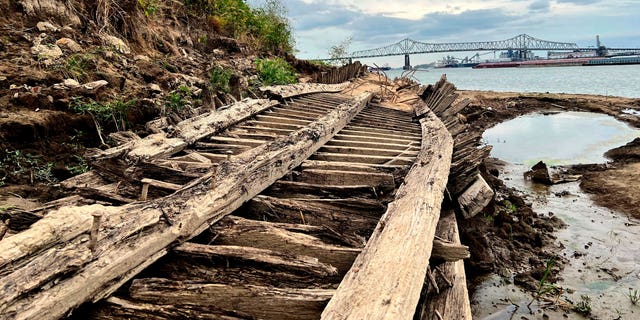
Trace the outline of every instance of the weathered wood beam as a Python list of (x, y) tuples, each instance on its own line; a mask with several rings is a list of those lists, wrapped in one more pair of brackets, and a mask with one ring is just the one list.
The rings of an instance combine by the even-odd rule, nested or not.
[(350, 83), (348, 82), (337, 84), (329, 84), (307, 83), (302, 83), (291, 85), (282, 85), (259, 87), (260, 91), (264, 92), (272, 96), (283, 98), (288, 98), (311, 93), (326, 92), (338, 92), (342, 91), (348, 87)]
[(366, 185), (378, 188), (394, 188), (395, 184), (393, 175), (386, 173), (360, 172), (355, 171), (337, 170), (306, 169), (294, 178), (297, 181), (314, 184), (320, 184), (340, 186), (361, 185)]
[(487, 183), (482, 176), (478, 174), (477, 176), (477, 180), (458, 197), (458, 203), (465, 219), (473, 217), (483, 210), (491, 201), (495, 193)]
[(367, 244), (341, 283), (335, 294), (323, 312), (322, 319), (412, 319), (417, 305), (431, 254), (432, 246), (448, 176), (453, 146), (452, 138), (440, 120), (429, 110), (427, 115), (421, 121), (423, 135), (422, 151), (397, 192), (396, 198), (378, 224)]
[[(339, 275), (345, 275), (361, 249), (330, 244), (313, 235), (319, 231), (311, 232), (307, 231), (302, 228), (292, 230), (283, 228), (280, 224), (234, 217), (226, 217), (224, 223), (212, 227), (209, 231), (215, 240), (215, 244), (224, 245), (252, 247), (271, 250), (292, 256), (305, 256), (317, 258), (318, 261), (335, 267)], [(320, 276), (328, 276), (324, 274)]]
[(325, 263), (319, 262), (317, 258), (304, 255), (294, 255), (263, 248), (257, 248), (250, 246), (228, 245), (209, 245), (187, 242), (172, 249), (179, 255), (204, 258), (214, 258), (219, 257), (231, 259), (237, 259), (263, 265), (268, 265), (272, 268), (289, 270), (298, 273), (302, 273), (321, 278), (337, 275), (337, 269), (333, 266)]
[[(97, 301), (107, 296), (142, 270), (164, 255), (172, 244), (183, 242), (207, 229), (209, 225), (236, 209), (301, 163), (346, 125), (365, 106), (372, 94), (365, 93), (340, 106), (306, 127), (288, 136), (255, 148), (216, 167), (214, 172), (209, 173), (168, 197), (148, 202), (130, 204), (115, 208), (97, 205), (71, 208), (62, 208), (47, 215), (28, 230), (0, 241), (0, 265), (5, 273), (19, 279), (29, 279), (38, 268), (50, 268), (49, 274), (57, 274), (61, 270), (72, 270), (48, 281), (51, 286), (45, 290), (41, 289), (42, 280), (23, 288), (10, 300), (4, 287), (0, 289), (0, 313), (14, 319), (58, 319), (86, 301)], [(81, 252), (92, 251), (90, 255), (83, 255), (81, 259), (70, 257), (66, 259), (43, 258), (40, 253), (55, 247), (70, 252)], [(96, 221), (100, 221), (94, 247), (90, 251), (86, 244), (77, 240), (91, 230)], [(36, 265), (30, 263), (37, 260)]]
[[(438, 289), (429, 284), (425, 284), (423, 291), (423, 296), (416, 312), (414, 319), (419, 320), (437, 320), (448, 319), (471, 320), (472, 316), (469, 298), (466, 283), (466, 278), (464, 268), (464, 262), (460, 260), (453, 262), (446, 262), (431, 270), (437, 270), (435, 278), (443, 281), (437, 281)], [(452, 209), (444, 210), (438, 225), (436, 234), (444, 239), (448, 240), (455, 244), (460, 244), (458, 229), (454, 211)]]
[(194, 283), (151, 278), (147, 279), (134, 280), (130, 289), (130, 296), (134, 299), (146, 302), (173, 305), (196, 305), (203, 308), (210, 307), (250, 314), (260, 319), (288, 320), (315, 319), (331, 297), (334, 291), (329, 289), (302, 289), (280, 288), (246, 285), (234, 285)]
[(209, 112), (202, 115), (185, 120), (177, 124), (173, 133), (168, 135), (163, 132), (152, 134), (142, 139), (136, 139), (121, 145), (98, 153), (95, 158), (107, 158), (116, 157), (125, 154), (127, 158), (134, 159), (155, 159), (169, 156), (182, 150), (187, 146), (204, 137), (218, 133), (232, 125), (277, 104), (278, 102), (261, 99), (257, 100), (246, 100), (232, 105), (225, 109)]

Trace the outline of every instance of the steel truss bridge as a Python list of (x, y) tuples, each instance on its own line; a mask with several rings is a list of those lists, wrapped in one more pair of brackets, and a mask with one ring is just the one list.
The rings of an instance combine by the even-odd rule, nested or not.
[[(576, 51), (597, 50), (603, 50), (600, 48), (581, 48), (575, 43), (549, 41), (540, 39), (525, 34), (521, 34), (505, 40), (495, 41), (466, 42), (452, 43), (429, 43), (417, 41), (407, 38), (390, 45), (373, 49), (356, 51), (345, 57), (326, 59), (319, 59), (324, 61), (335, 60), (347, 60), (352, 61), (353, 59), (379, 57), (405, 55), (405, 68), (410, 68), (409, 54), (416, 54), (446, 52), (475, 51), (491, 51), (510, 50), (524, 52), (531, 50), (545, 50), (549, 51), (562, 50)], [(640, 53), (640, 49), (616, 48), (618, 49), (606, 49), (625, 52), (634, 51)]]

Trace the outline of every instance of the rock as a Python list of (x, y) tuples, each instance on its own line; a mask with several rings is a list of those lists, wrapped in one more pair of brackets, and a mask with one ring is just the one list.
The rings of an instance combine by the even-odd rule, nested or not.
[(162, 92), (162, 90), (160, 86), (156, 84), (153, 84), (153, 83), (149, 85), (149, 89), (153, 92), (160, 93), (158, 92)]
[(107, 81), (103, 80), (99, 80), (97, 81), (90, 82), (82, 85), (85, 89), (90, 90), (95, 90), (101, 87), (105, 86), (109, 84)]
[(54, 60), (62, 56), (63, 54), (62, 50), (57, 45), (53, 44), (46, 45), (38, 44), (31, 47), (31, 53), (37, 56), (38, 59), (42, 60)]
[(41, 21), (36, 24), (37, 29), (41, 32), (45, 32), (49, 31), (52, 32), (56, 32), (60, 29), (48, 21), (44, 22)]
[(105, 41), (107, 45), (111, 46), (116, 51), (123, 54), (128, 54), (132, 53), (128, 45), (121, 39), (114, 36), (108, 35), (102, 35), (103, 42), (104, 41)]
[(56, 41), (56, 45), (63, 47), (65, 47), (74, 52), (79, 52), (83, 51), (83, 49), (78, 43), (73, 40), (69, 38), (62, 38)]
[(524, 177), (532, 180), (532, 181), (548, 185), (552, 185), (553, 183), (549, 174), (547, 166), (544, 162), (540, 161), (535, 165), (531, 169), (531, 170), (524, 173)]
[(80, 84), (77, 80), (71, 79), (65, 79), (63, 83), (66, 86), (70, 88), (75, 88), (80, 86)]
[(143, 61), (150, 62), (151, 60), (148, 56), (144, 55), (138, 55), (134, 56), (134, 61)]

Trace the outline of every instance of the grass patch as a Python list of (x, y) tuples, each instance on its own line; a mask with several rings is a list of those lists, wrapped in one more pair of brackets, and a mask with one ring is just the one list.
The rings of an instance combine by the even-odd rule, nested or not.
[(272, 59), (259, 59), (255, 61), (256, 68), (260, 82), (265, 85), (283, 85), (297, 83), (297, 77), (294, 69), (282, 58), (274, 58)]

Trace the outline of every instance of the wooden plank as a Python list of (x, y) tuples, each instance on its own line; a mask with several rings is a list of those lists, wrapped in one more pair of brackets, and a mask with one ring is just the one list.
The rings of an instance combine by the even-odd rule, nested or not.
[(134, 140), (114, 148), (109, 149), (101, 152), (96, 155), (98, 159), (115, 157), (125, 154), (127, 158), (134, 160), (141, 159), (154, 159), (167, 157), (184, 149), (188, 145), (207, 136), (215, 134), (220, 132), (232, 125), (277, 104), (277, 102), (262, 99), (239, 102), (227, 108), (206, 113), (202, 115), (182, 121), (176, 125), (175, 129), (170, 136), (163, 132), (151, 134), (143, 139)]
[(317, 258), (318, 261), (336, 267), (339, 276), (345, 275), (361, 249), (329, 244), (307, 231), (285, 229), (279, 224), (262, 221), (245, 219), (237, 217), (229, 217), (209, 230), (212, 234), (212, 239), (218, 245), (245, 246), (271, 250), (293, 256), (305, 256)]
[(410, 150), (409, 151), (407, 147), (405, 150), (390, 150), (382, 148), (368, 148), (362, 147), (340, 146), (326, 145), (318, 151), (320, 152), (337, 153), (359, 155), (366, 155), (389, 156), (416, 156), (418, 153), (418, 151)]
[(322, 314), (322, 319), (412, 319), (417, 306), (431, 253), (432, 246), (448, 176), (453, 146), (452, 138), (440, 120), (429, 110), (427, 116), (421, 119), (423, 134), (422, 150), (417, 162), (406, 176), (404, 184), (398, 189), (396, 198), (378, 224), (362, 253), (358, 257)]
[(362, 155), (345, 154), (324, 152), (318, 152), (313, 155), (312, 159), (315, 160), (327, 161), (348, 162), (358, 163), (373, 164), (389, 164), (410, 165), (414, 163), (415, 157), (407, 156), (384, 156)]
[(280, 288), (246, 285), (238, 285), (234, 286), (221, 284), (193, 283), (150, 278), (146, 279), (134, 280), (130, 289), (130, 296), (134, 299), (146, 302), (174, 305), (196, 305), (203, 308), (212, 307), (244, 313), (253, 315), (260, 319), (288, 320), (317, 319), (318, 315), (331, 297), (334, 291), (329, 289), (302, 289)]
[(361, 110), (371, 97), (371, 93), (365, 93), (342, 105), (313, 123), (291, 135), (251, 150), (231, 161), (225, 161), (209, 173), (168, 197), (143, 203), (135, 203), (116, 208), (97, 205), (62, 209), (52, 212), (36, 223), (28, 230), (0, 241), (0, 267), (18, 278), (29, 277), (34, 267), (28, 263), (41, 252), (57, 245), (62, 245), (69, 250), (82, 246), (86, 248), (85, 244), (75, 244), (72, 240), (88, 232), (93, 222), (92, 214), (101, 214), (102, 218), (97, 238), (97, 243), (89, 261), (74, 259), (50, 261), (41, 261), (41, 265), (57, 265), (60, 270), (71, 264), (74, 271), (48, 282), (51, 286), (44, 290), (37, 285), (23, 288), (16, 299), (4, 299), (7, 295), (0, 287), (0, 314), (13, 314), (15, 319), (58, 319), (86, 301), (97, 301), (107, 296), (142, 270), (165, 254), (169, 246), (176, 242), (182, 242), (200, 233), (213, 223), (242, 205), (302, 162), (349, 122)]
[(473, 217), (483, 210), (491, 201), (495, 193), (487, 183), (482, 176), (478, 174), (476, 177), (476, 181), (458, 197), (458, 203), (465, 219)]
[(337, 84), (329, 84), (307, 83), (302, 83), (290, 85), (281, 85), (260, 87), (259, 90), (269, 95), (281, 98), (289, 98), (297, 96), (311, 93), (322, 92), (340, 92), (347, 88), (349, 84), (348, 82)]
[(271, 268), (290, 270), (298, 273), (302, 273), (321, 278), (337, 275), (337, 269), (333, 266), (325, 263), (319, 262), (317, 258), (304, 255), (293, 255), (264, 248), (257, 248), (250, 246), (228, 245), (208, 245), (189, 242), (180, 245), (172, 250), (182, 256), (188, 256), (209, 258), (220, 257), (230, 259), (239, 259), (263, 265), (267, 265)]
[(337, 170), (305, 169), (300, 174), (295, 177), (295, 181), (313, 184), (324, 185), (346, 186), (359, 185), (365, 185), (382, 189), (394, 188), (395, 184), (393, 175), (386, 173), (360, 172), (355, 171)]
[[(454, 262), (446, 262), (438, 266), (435, 278), (442, 281), (437, 282), (438, 286), (437, 290), (430, 285), (425, 285), (423, 292), (423, 297), (416, 311), (414, 319), (421, 320), (433, 320), (450, 319), (471, 320), (472, 316), (469, 298), (466, 283), (466, 279), (463, 260), (459, 260)], [(459, 234), (454, 211), (450, 209), (444, 210), (437, 227), (437, 235), (456, 244), (460, 244)]]

